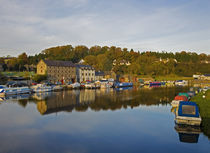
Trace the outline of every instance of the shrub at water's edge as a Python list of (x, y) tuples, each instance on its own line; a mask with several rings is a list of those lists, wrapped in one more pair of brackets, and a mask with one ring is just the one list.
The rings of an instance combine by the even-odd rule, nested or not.
[[(193, 101), (197, 103), (199, 107), (201, 116), (203, 118), (210, 118), (210, 90), (208, 90), (208, 91), (204, 93), (202, 92), (197, 95), (190, 100)], [(202, 97), (205, 96), (205, 98)]]

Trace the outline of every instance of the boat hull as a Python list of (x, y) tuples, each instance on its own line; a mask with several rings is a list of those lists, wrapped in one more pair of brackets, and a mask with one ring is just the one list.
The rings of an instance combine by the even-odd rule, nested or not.
[(176, 124), (187, 125), (200, 126), (201, 122), (201, 117), (195, 118), (197, 117), (189, 117), (177, 116), (175, 119)]

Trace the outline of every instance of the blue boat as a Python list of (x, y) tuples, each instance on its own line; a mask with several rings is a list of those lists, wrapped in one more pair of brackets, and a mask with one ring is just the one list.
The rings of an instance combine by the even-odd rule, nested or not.
[(160, 82), (150, 82), (149, 85), (152, 86), (161, 86), (163, 84)]
[(192, 125), (200, 126), (201, 122), (201, 118), (199, 113), (199, 109), (196, 103), (194, 102), (185, 101), (181, 101), (179, 104), (178, 111), (177, 109), (175, 121), (177, 124), (181, 124)]
[(123, 82), (121, 83), (118, 82), (114, 84), (115, 89), (116, 88), (127, 87), (132, 87), (133, 85), (133, 83), (125, 82)]

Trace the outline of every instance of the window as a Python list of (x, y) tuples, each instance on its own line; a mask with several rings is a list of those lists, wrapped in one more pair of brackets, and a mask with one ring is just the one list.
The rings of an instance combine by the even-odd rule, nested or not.
[(195, 115), (196, 114), (195, 107), (195, 106), (188, 105), (184, 105), (183, 104), (182, 109), (183, 114)]

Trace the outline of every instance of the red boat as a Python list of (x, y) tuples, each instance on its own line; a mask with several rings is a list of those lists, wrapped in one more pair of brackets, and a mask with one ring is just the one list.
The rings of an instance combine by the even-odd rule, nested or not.
[(182, 95), (183, 96), (177, 96), (173, 99), (175, 100), (186, 101), (188, 101), (188, 98), (187, 97)]

